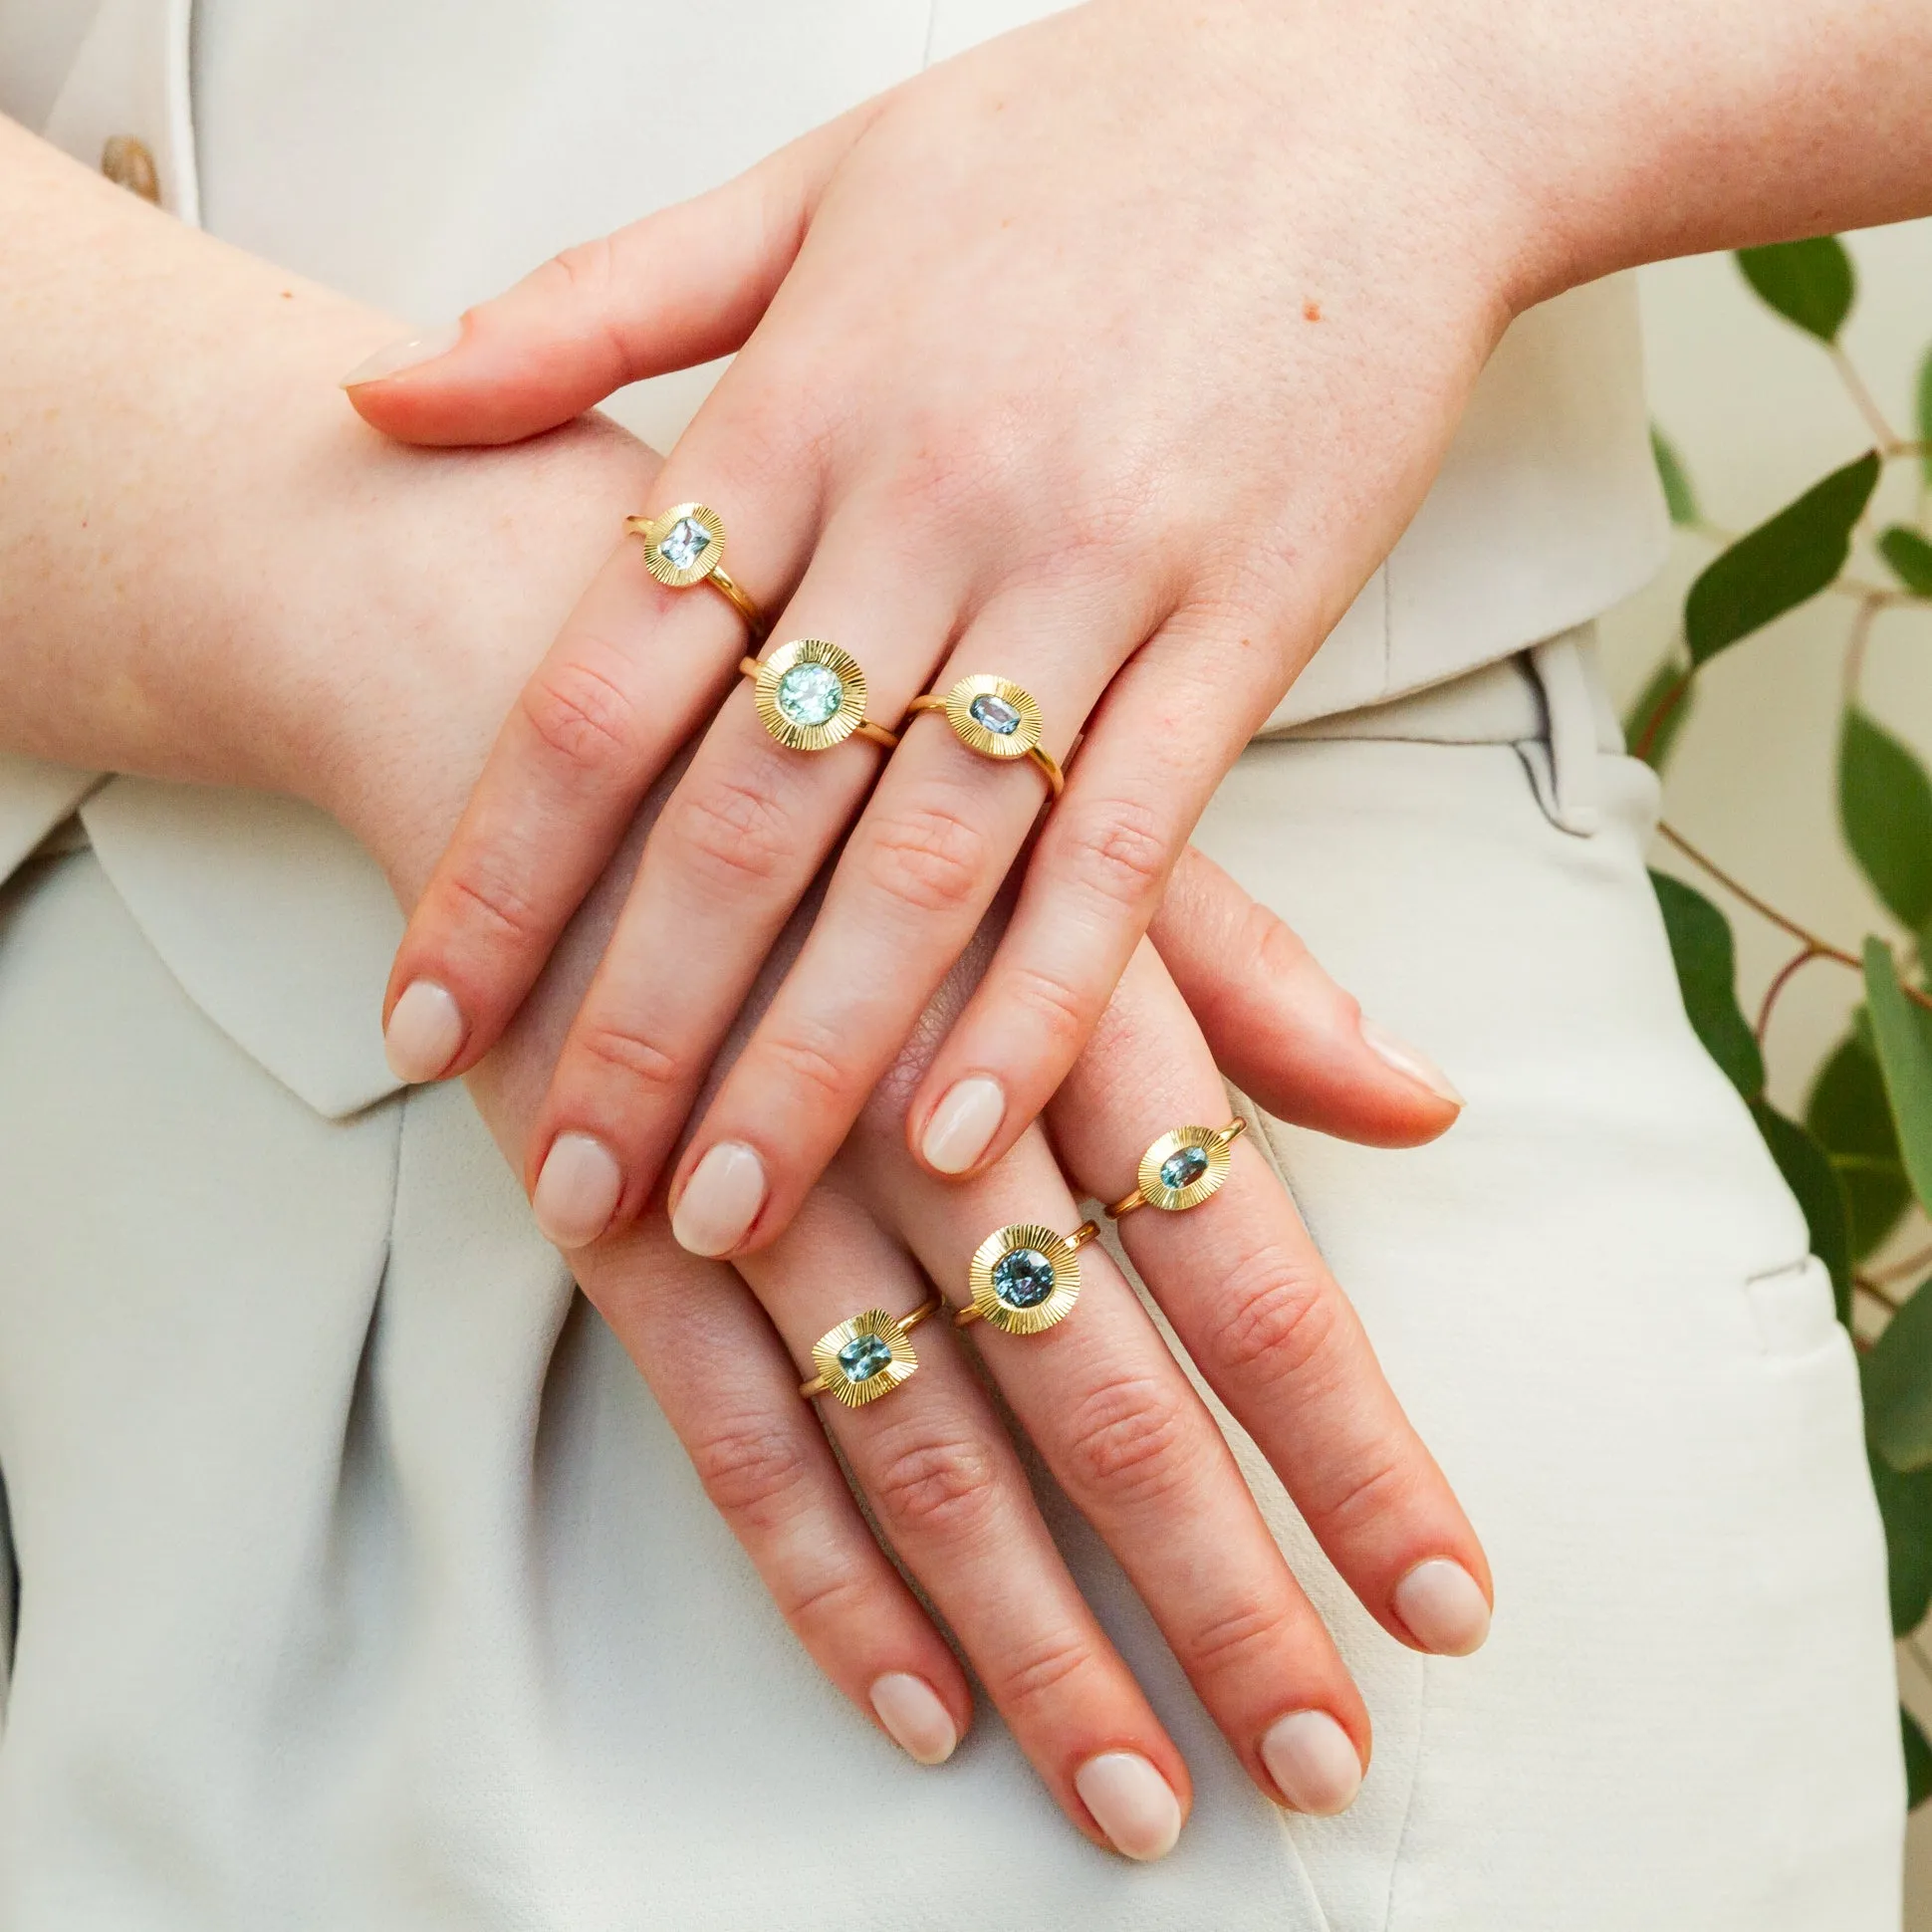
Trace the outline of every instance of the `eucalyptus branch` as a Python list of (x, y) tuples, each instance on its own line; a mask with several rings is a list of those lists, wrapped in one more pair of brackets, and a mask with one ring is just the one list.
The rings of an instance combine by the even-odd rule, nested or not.
[(1874, 1284), (1883, 1286), (1907, 1279), (1925, 1269), (1932, 1268), (1932, 1247), (1927, 1247), (1881, 1269), (1867, 1270), (1863, 1278)]
[(1776, 1002), (1788, 984), (1804, 966), (1823, 955), (1809, 942), (1781, 968), (1770, 984), (1763, 999), (1754, 1029), (1755, 1036), (1761, 1048), (1765, 1045), (1770, 1022)]
[(1877, 599), (1867, 598), (1860, 604), (1847, 636), (1843, 666), (1843, 701), (1848, 708), (1857, 704), (1864, 661), (1870, 633), (1879, 605)]
[(1855, 1272), (1852, 1277), (1852, 1286), (1855, 1291), (1864, 1295), (1881, 1306), (1891, 1315), (1896, 1315), (1902, 1305), (1878, 1284), (1875, 1277)]
[(1870, 429), (1882, 456), (1888, 459), (1907, 453), (1910, 446), (1894, 430), (1855, 366), (1840, 345), (1834, 341), (1826, 346), (1828, 355), (1849, 396)]

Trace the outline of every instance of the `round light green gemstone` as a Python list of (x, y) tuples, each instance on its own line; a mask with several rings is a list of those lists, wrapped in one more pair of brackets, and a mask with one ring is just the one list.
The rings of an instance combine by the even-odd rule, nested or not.
[(844, 683), (834, 670), (821, 663), (802, 663), (790, 667), (777, 681), (775, 700), (780, 713), (793, 725), (804, 728), (825, 726), (840, 711), (845, 695)]
[(995, 1296), (1007, 1307), (1016, 1310), (1030, 1310), (1044, 1303), (1053, 1293), (1056, 1283), (1056, 1271), (1048, 1257), (1035, 1249), (1021, 1248), (1003, 1255), (991, 1270)]

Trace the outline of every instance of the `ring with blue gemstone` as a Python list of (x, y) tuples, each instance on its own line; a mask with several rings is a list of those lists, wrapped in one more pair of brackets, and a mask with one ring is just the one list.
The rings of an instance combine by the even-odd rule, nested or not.
[(725, 532), (719, 513), (700, 503), (683, 503), (653, 518), (633, 515), (625, 520), (624, 531), (643, 540), (646, 569), (654, 580), (670, 590), (685, 590), (705, 583), (724, 597), (747, 622), (755, 643), (764, 641), (770, 626), (759, 606), (723, 567)]
[(945, 693), (927, 693), (913, 700), (908, 712), (942, 711), (960, 742), (975, 753), (994, 760), (1031, 759), (1046, 777), (1054, 797), (1060, 797), (1065, 781), (1061, 766), (1042, 746), (1043, 719), (1037, 702), (1024, 687), (990, 673), (964, 676)]
[(819, 1374), (800, 1384), (800, 1394), (808, 1399), (829, 1393), (845, 1406), (855, 1409), (879, 1398), (909, 1378), (918, 1368), (918, 1359), (908, 1339), (909, 1331), (941, 1307), (940, 1299), (935, 1296), (905, 1317), (895, 1317), (881, 1310), (868, 1310), (837, 1326), (816, 1341), (811, 1352)]
[(1239, 1116), (1220, 1129), (1186, 1124), (1163, 1133), (1141, 1156), (1135, 1190), (1105, 1210), (1114, 1220), (1144, 1205), (1170, 1212), (1185, 1211), (1203, 1203), (1221, 1188), (1230, 1172), (1232, 1143), (1247, 1129), (1246, 1119)]
[(807, 638), (785, 643), (765, 659), (742, 658), (740, 672), (753, 679), (757, 713), (769, 734), (788, 749), (813, 752), (831, 748), (857, 734), (890, 750), (897, 746), (897, 734), (865, 718), (867, 688), (864, 673), (854, 657), (837, 644), (825, 639)]
[(1054, 1327), (1071, 1313), (1080, 1294), (1081, 1272), (1078, 1251), (1100, 1233), (1097, 1224), (1088, 1220), (1067, 1237), (1039, 1224), (1018, 1224), (1001, 1228), (981, 1242), (968, 1267), (972, 1301), (953, 1315), (958, 1328), (981, 1321), (1012, 1334), (1034, 1334)]

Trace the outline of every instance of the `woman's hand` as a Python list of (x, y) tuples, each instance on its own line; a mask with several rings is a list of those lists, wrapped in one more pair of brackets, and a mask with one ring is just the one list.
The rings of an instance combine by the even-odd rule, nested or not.
[[(1072, 1067), (1151, 916), (1187, 833), (1218, 780), (1404, 524), (1509, 312), (1517, 204), (1474, 133), (1478, 98), (1433, 10), (1095, 0), (923, 74), (708, 196), (566, 255), (469, 317), (454, 349), (352, 382), (356, 407), (375, 425), (418, 442), (502, 441), (563, 421), (627, 381), (743, 347), (639, 510), (701, 499), (725, 517), (730, 572), (776, 618), (774, 638), (835, 638), (862, 663), (873, 719), (896, 725), (914, 697), (973, 673), (1003, 673), (1033, 693), (1068, 786), (1046, 816), (1007, 937), (904, 1109), (910, 1146), (933, 1173), (980, 1172), (1010, 1148)], [(972, 755), (938, 716), (915, 717), (890, 762), (861, 740), (811, 756), (773, 743), (735, 672), (747, 635), (723, 598), (659, 589), (625, 539), (528, 686), (399, 952), (389, 1002), (413, 998), (395, 1044), (416, 1078), (466, 1070), (495, 1040), (654, 775), (731, 690), (672, 799), (562, 1060), (525, 1158), (541, 1214), (561, 1141), (580, 1205), (595, 1160), (602, 1212), (552, 1232), (573, 1242), (637, 1215), (677, 1146), (708, 1066), (774, 938), (850, 822), (858, 817), (810, 941), (674, 1170), (674, 1229), (703, 1253), (749, 1253), (787, 1225), (983, 916), (1047, 800), (1040, 771)]]

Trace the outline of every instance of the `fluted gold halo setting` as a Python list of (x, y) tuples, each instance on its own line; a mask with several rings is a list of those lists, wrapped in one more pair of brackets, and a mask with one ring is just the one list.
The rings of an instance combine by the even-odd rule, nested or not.
[(1231, 1145), (1247, 1127), (1245, 1119), (1238, 1117), (1226, 1126), (1218, 1128), (1189, 1124), (1166, 1131), (1150, 1145), (1139, 1161), (1136, 1191), (1107, 1210), (1114, 1218), (1142, 1204), (1167, 1212), (1187, 1211), (1206, 1201), (1223, 1186), (1231, 1169)]
[(865, 720), (866, 678), (856, 659), (840, 645), (825, 639), (805, 638), (786, 643), (757, 664), (753, 689), (758, 715), (770, 736), (792, 751), (821, 751), (838, 745), (853, 734)]
[(722, 561), (725, 542), (724, 524), (716, 511), (696, 502), (677, 505), (653, 519), (631, 518), (627, 527), (644, 541), (646, 569), (657, 582), (671, 589), (687, 589), (712, 576)]
[(1042, 1224), (1014, 1224), (995, 1231), (980, 1244), (969, 1265), (970, 1304), (954, 1315), (958, 1327), (980, 1320), (1010, 1334), (1031, 1335), (1055, 1327), (1072, 1313), (1082, 1288), (1079, 1249), (1096, 1236), (1098, 1229), (1090, 1220), (1067, 1237)]
[(937, 1301), (930, 1301), (903, 1319), (877, 1309), (865, 1311), (838, 1325), (813, 1344), (812, 1355), (818, 1376), (801, 1384), (801, 1394), (810, 1397), (828, 1393), (848, 1409), (861, 1407), (886, 1395), (917, 1371), (918, 1359), (909, 1338), (909, 1330), (938, 1307)]
[(974, 674), (962, 678), (944, 694), (944, 712), (953, 731), (963, 744), (982, 756), (1003, 760), (1027, 757), (1040, 746), (1044, 722), (1037, 701), (1022, 685), (992, 674)]

